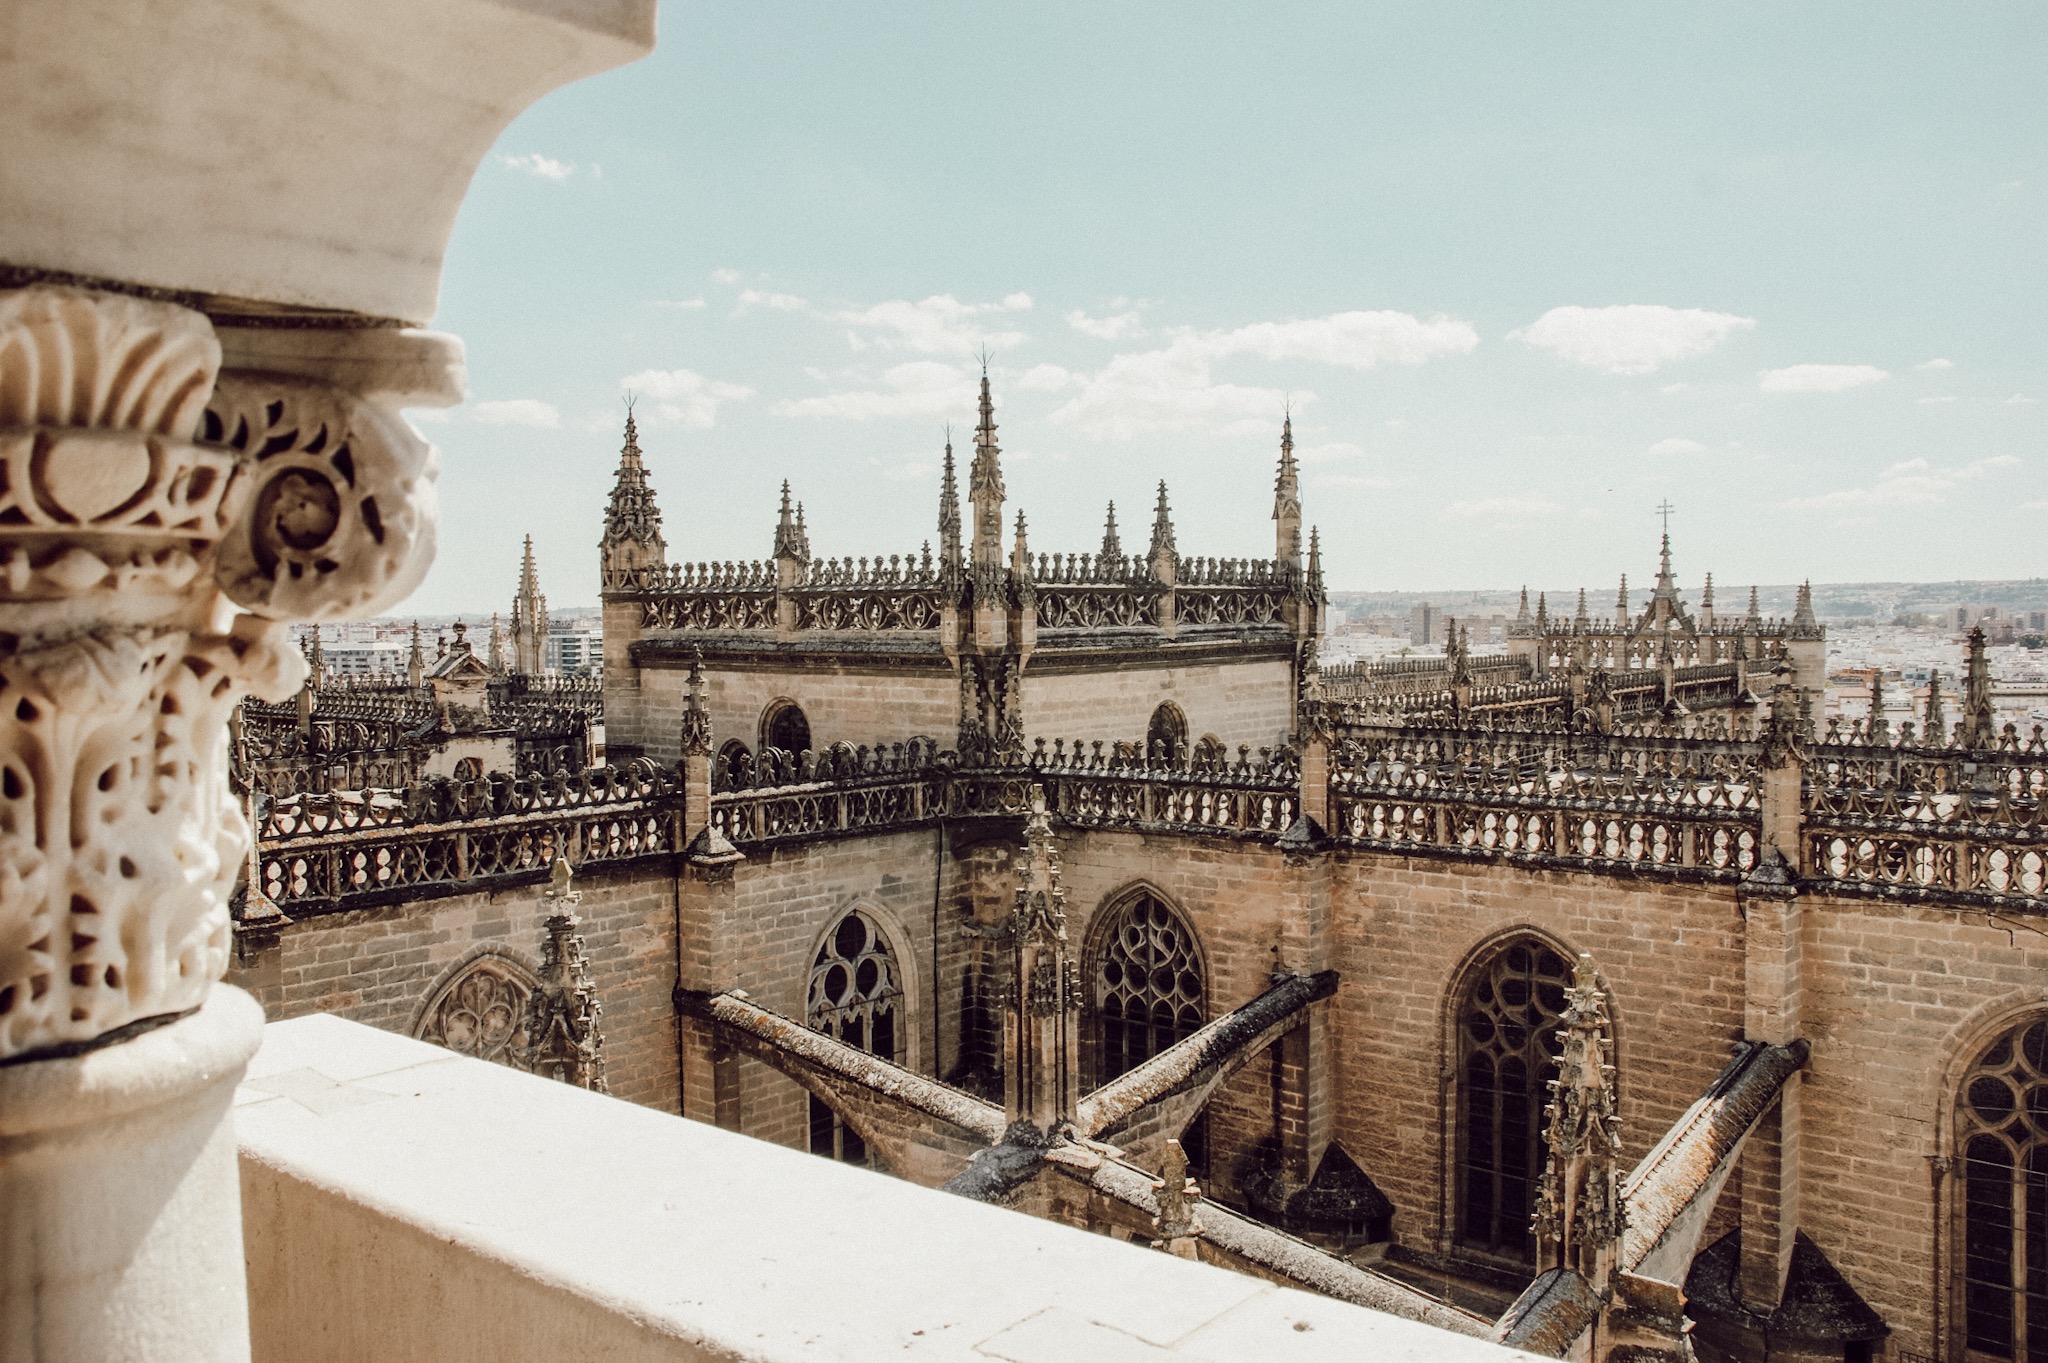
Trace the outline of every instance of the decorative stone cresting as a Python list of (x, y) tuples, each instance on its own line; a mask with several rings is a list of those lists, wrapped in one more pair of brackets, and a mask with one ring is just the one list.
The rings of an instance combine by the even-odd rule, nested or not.
[(228, 896), (248, 850), (248, 827), (226, 784), (226, 718), (245, 693), (282, 701), (300, 685), (305, 663), (284, 638), (283, 620), (371, 612), (411, 589), (432, 554), (434, 452), (394, 413), (310, 379), (220, 371), (222, 349), (206, 316), (186, 307), (69, 287), (36, 286), (0, 293), (0, 1060), (94, 1039), (135, 1022), (192, 1011), (225, 968), (229, 950)]

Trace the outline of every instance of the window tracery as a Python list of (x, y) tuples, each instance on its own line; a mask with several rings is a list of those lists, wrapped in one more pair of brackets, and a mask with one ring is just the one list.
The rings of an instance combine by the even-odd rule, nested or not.
[(413, 1034), (420, 1039), (478, 1059), (515, 1066), (525, 1046), (524, 1025), (528, 999), (538, 982), (532, 971), (503, 955), (483, 954), (456, 973), (429, 1001)]
[[(807, 994), (806, 1021), (813, 1029), (884, 1060), (898, 1060), (898, 1029), (904, 1002), (896, 957), (876, 924), (864, 912), (848, 912), (825, 939), (813, 963)], [(841, 1121), (828, 1105), (814, 1095), (809, 1099), (809, 1145), (812, 1152), (854, 1163), (867, 1163), (867, 1149), (860, 1135)]]
[(1205, 1023), (1205, 972), (1194, 934), (1180, 914), (1154, 893), (1143, 890), (1109, 911), (1111, 916), (1100, 933), (1091, 972), (1094, 985), (1090, 1046), (1095, 1064), (1091, 1088), (1108, 1082), (1195, 1032)]
[(2048, 1358), (2048, 1018), (2036, 1015), (2009, 1029), (1984, 1050), (1966, 1075), (1959, 1091), (1956, 1128), (1961, 1177), (1961, 1328), (1969, 1355), (2040, 1363)]
[(1525, 1262), (1532, 1261), (1534, 1247), (1530, 1231), (1536, 1181), (1544, 1168), (1543, 1112), (1557, 1068), (1559, 1026), (1572, 971), (1562, 955), (1534, 938), (1521, 938), (1502, 946), (1473, 974), (1458, 1013), (1459, 1094), (1458, 1149), (1459, 1244), (1468, 1249)]

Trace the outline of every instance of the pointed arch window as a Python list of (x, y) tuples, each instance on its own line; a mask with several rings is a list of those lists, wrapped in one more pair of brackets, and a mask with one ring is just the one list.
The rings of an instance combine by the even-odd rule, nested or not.
[(792, 756), (798, 756), (812, 749), (812, 735), (805, 712), (793, 700), (779, 700), (770, 705), (763, 717), (761, 729), (761, 743), (764, 748), (776, 748)]
[(2005, 1032), (1978, 1057), (1964, 1079), (1959, 1093), (1956, 1127), (1961, 1177), (1961, 1327), (1969, 1356), (2048, 1363), (2048, 1017), (2035, 1016)]
[(1534, 1248), (1530, 1232), (1536, 1182), (1543, 1170), (1543, 1112), (1557, 1068), (1559, 1026), (1571, 973), (1564, 956), (1536, 938), (1520, 938), (1499, 948), (1471, 973), (1458, 1012), (1457, 1242), (1465, 1249), (1512, 1261), (1533, 1262)]
[[(842, 917), (822, 944), (810, 972), (806, 1018), (809, 1027), (887, 1061), (897, 1061), (903, 998), (900, 973), (894, 954), (877, 925), (858, 909)], [(809, 1100), (809, 1150), (853, 1163), (868, 1163), (865, 1141), (814, 1095)]]
[(416, 1038), (480, 1059), (515, 1066), (526, 1045), (525, 1022), (528, 998), (540, 981), (525, 965), (504, 956), (485, 952), (460, 969), (430, 997), (413, 1029)]
[(1148, 757), (1157, 760), (1163, 759), (1176, 764), (1184, 760), (1188, 750), (1188, 724), (1184, 714), (1177, 705), (1167, 701), (1156, 708), (1148, 724), (1146, 750)]
[(1124, 1074), (1199, 1029), (1206, 1019), (1206, 973), (1194, 934), (1180, 914), (1156, 894), (1142, 890), (1111, 909), (1103, 927), (1098, 930), (1091, 974), (1094, 986), (1089, 1048), (1094, 1062), (1091, 1088)]

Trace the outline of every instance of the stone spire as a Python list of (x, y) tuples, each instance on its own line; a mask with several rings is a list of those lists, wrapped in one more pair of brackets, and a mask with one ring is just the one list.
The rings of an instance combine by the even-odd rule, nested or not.
[(1759, 596), (1758, 588), (1753, 585), (1750, 591), (1745, 623), (1752, 627), (1760, 627), (1762, 618), (1760, 613)]
[(1700, 608), (1700, 619), (1703, 627), (1711, 627), (1714, 621), (1714, 590), (1712, 572), (1707, 572), (1705, 576)]
[(510, 627), (512, 656), (510, 662), (511, 669), (519, 675), (538, 676), (545, 672), (545, 642), (549, 627), (546, 600), (540, 590), (532, 537), (529, 533), (525, 538), (518, 587), (512, 607)]
[(1011, 1141), (1048, 1142), (1071, 1123), (1079, 1101), (1079, 1029), (1080, 986), (1078, 964), (1071, 959), (1059, 853), (1053, 836), (1043, 787), (1034, 784), (1029, 791), (1024, 848), (1015, 862), (1018, 882), (1008, 932), (1012, 968), (1004, 1020), (1005, 1106)]
[(1101, 550), (1101, 558), (1113, 561), (1124, 557), (1117, 525), (1113, 499), (1108, 504), (1105, 526)]
[(782, 484), (778, 521), (773, 540), (772, 557), (779, 560), (789, 559), (801, 562), (805, 559), (799, 539), (798, 525), (789, 482), (785, 479)]
[(1156, 567), (1163, 556), (1170, 561), (1176, 554), (1175, 536), (1168, 499), (1167, 485), (1163, 479), (1158, 485), (1155, 515), (1148, 555)]
[(1590, 616), (1587, 595), (1585, 589), (1581, 588), (1578, 592), (1577, 604), (1574, 622), (1575, 628), (1583, 630), (1590, 626)]
[(1538, 602), (1535, 617), (1536, 625), (1540, 631), (1547, 627), (1548, 623), (1547, 600), (1547, 594), (1539, 590)]
[(1810, 581), (1803, 582), (1798, 592), (1792, 624), (1794, 631), (1809, 632), (1819, 630), (1818, 622), (1813, 609)]
[(1320, 601), (1323, 593), (1323, 572), (1320, 556), (1319, 527), (1311, 526), (1306, 574), (1306, 584), (1311, 598)]
[(979, 392), (979, 421), (975, 437), (975, 451), (969, 475), (969, 499), (975, 509), (971, 550), (972, 560), (977, 568), (1000, 566), (1002, 556), (1003, 506), (1006, 495), (1000, 465), (1000, 453), (993, 413), (993, 404), (988, 375), (984, 366)]
[(1947, 725), (1941, 687), (1941, 677), (1938, 670), (1931, 670), (1924, 712), (1924, 742), (1930, 746), (1945, 745), (1947, 740)]
[(1526, 586), (1521, 587), (1518, 612), (1516, 619), (1518, 624), (1527, 624), (1531, 619), (1531, 611)]
[(1028, 546), (1026, 519), (1025, 512), (1020, 508), (1016, 515), (1011, 561), (1012, 571), (1021, 579), (1031, 577), (1031, 567)]
[(415, 688), (423, 685), (425, 667), (419, 622), (416, 618), (412, 625), (407, 670), (408, 685)]
[(1625, 628), (1630, 624), (1630, 614), (1628, 588), (1626, 574), (1620, 576), (1620, 583), (1616, 605), (1616, 613), (1617, 623)]
[(533, 1073), (600, 1093), (607, 1093), (602, 1052), (601, 1007), (588, 974), (586, 953), (574, 909), (582, 894), (572, 889), (573, 871), (565, 858), (558, 857), (554, 864), (551, 888), (543, 894), (554, 910), (545, 921), (546, 935), (538, 984), (527, 997), (524, 1023), (525, 1047), (520, 1059)]
[(503, 632), (501, 626), (499, 613), (493, 611), (486, 662), (493, 676), (503, 676), (506, 671), (506, 663)]
[(1872, 668), (1870, 691), (1870, 712), (1867, 730), (1870, 741), (1874, 743), (1886, 742), (1889, 737), (1889, 726), (1884, 714), (1885, 700), (1881, 668)]
[(642, 460), (634, 415), (629, 407), (619, 464), (607, 511), (604, 533), (601, 542), (601, 564), (606, 588), (620, 582), (623, 574), (666, 564), (666, 548), (661, 529), (661, 516)]
[(1986, 638), (1982, 625), (1974, 626), (1967, 637), (1967, 653), (1962, 702), (1963, 707), (1961, 745), (1968, 748), (1982, 748), (1991, 746), (1995, 738), (1994, 710), (1991, 681), (1986, 653)]
[(955, 462), (949, 426), (945, 445), (938, 519), (941, 565), (957, 569), (963, 561), (961, 510), (956, 475)]
[(1291, 412), (1284, 417), (1272, 518), (1276, 529), (1276, 560), (1299, 564), (1302, 552), (1301, 535), (1301, 510), (1298, 472), (1291, 429)]
[(317, 691), (323, 685), (325, 674), (324, 656), (320, 626), (316, 623), (308, 627), (308, 645), (306, 656), (309, 672), (307, 685)]
[(799, 561), (807, 565), (811, 559), (811, 547), (808, 536), (804, 504), (799, 500), (796, 505), (795, 528), (796, 551)]
[(1581, 1275), (1597, 1295), (1607, 1294), (1627, 1216), (1620, 1189), (1621, 1142), (1614, 1092), (1614, 1068), (1610, 1061), (1611, 1027), (1591, 956), (1580, 954), (1557, 1037), (1561, 1046), (1557, 1078), (1550, 1082), (1552, 1098), (1545, 1112), (1547, 1157), (1532, 1226), (1538, 1245), (1536, 1270), (1567, 1269)]

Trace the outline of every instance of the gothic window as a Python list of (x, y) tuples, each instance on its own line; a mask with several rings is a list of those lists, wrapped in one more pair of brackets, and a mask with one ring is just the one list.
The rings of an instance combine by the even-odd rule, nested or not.
[[(897, 962), (879, 928), (864, 914), (856, 910), (843, 916), (821, 947), (811, 970), (806, 1015), (809, 1027), (890, 1062), (898, 1059), (898, 1028), (902, 1013), (903, 995)], [(854, 1163), (867, 1163), (866, 1143), (815, 1095), (809, 1101), (809, 1144), (811, 1151)]]
[(1185, 716), (1178, 706), (1168, 702), (1162, 704), (1154, 711), (1148, 724), (1146, 749), (1149, 757), (1178, 763), (1187, 755), (1188, 725)]
[(779, 700), (770, 705), (762, 721), (762, 746), (780, 749), (794, 757), (812, 749), (811, 731), (805, 714), (794, 701)]
[(1094, 989), (1091, 1037), (1093, 1088), (1118, 1077), (1199, 1029), (1205, 1021), (1205, 973), (1194, 935), (1180, 915), (1155, 894), (1141, 891), (1107, 912), (1109, 917), (1098, 935), (1092, 974)]
[(1534, 1259), (1530, 1232), (1535, 1185), (1543, 1170), (1542, 1115), (1557, 1068), (1557, 1034), (1571, 972), (1563, 956), (1536, 939), (1522, 938), (1503, 946), (1474, 972), (1458, 1013), (1459, 1091), (1458, 1155), (1459, 1243), (1466, 1249), (1526, 1263)]
[(1961, 1324), (1970, 1355), (2038, 1363), (2048, 1359), (2048, 1018), (2036, 1017), (2005, 1032), (1980, 1056), (1961, 1085), (1956, 1123), (1957, 1147), (1961, 1155), (1962, 1275)]
[(414, 1030), (415, 1037), (467, 1055), (497, 1063), (514, 1064), (525, 1043), (523, 1030), (528, 997), (537, 984), (537, 978), (526, 967), (506, 957), (486, 953), (469, 963), (433, 995)]

